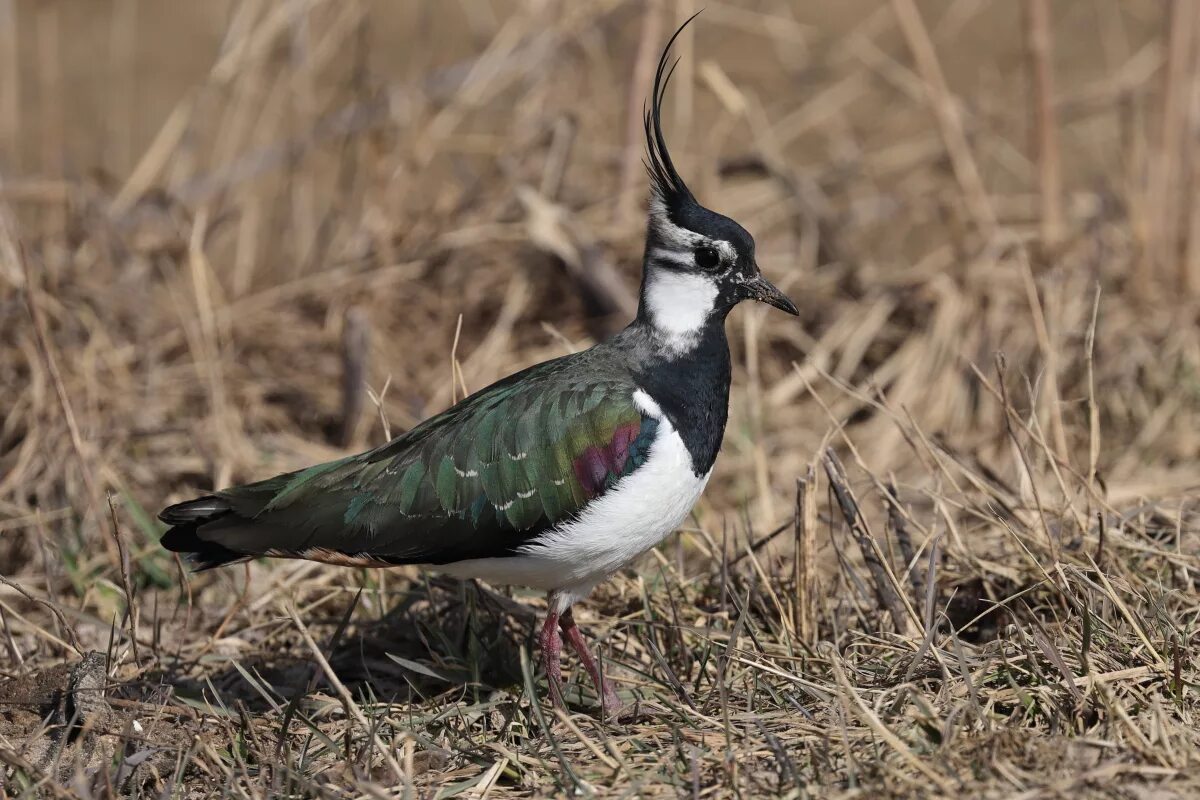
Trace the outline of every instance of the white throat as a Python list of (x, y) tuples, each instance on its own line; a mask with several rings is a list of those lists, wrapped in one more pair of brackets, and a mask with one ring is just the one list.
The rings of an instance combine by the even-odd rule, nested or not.
[(691, 350), (697, 343), (709, 316), (713, 311), (718, 293), (718, 288), (712, 279), (703, 275), (691, 274), (664, 268), (655, 268), (648, 266), (652, 271), (647, 275), (644, 300), (649, 321), (671, 349), (681, 353)]

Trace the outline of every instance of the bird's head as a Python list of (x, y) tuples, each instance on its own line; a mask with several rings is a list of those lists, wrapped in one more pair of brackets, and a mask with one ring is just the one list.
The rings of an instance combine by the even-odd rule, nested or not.
[(749, 233), (736, 221), (699, 204), (676, 170), (668, 151), (661, 123), (661, 104), (674, 64), (668, 65), (669, 50), (690, 19), (669, 40), (657, 68), (651, 102), (645, 112), (648, 169), (652, 191), (649, 214), (639, 315), (682, 347), (695, 340), (711, 320), (720, 324), (731, 307), (746, 299), (762, 301), (797, 316), (797, 307), (762, 274), (755, 258), (755, 242)]

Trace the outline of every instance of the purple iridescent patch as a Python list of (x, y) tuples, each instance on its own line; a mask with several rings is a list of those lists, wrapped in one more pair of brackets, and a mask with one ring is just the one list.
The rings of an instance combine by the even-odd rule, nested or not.
[(640, 420), (622, 425), (616, 428), (609, 443), (604, 446), (590, 446), (574, 459), (573, 466), (577, 478), (587, 497), (592, 498), (603, 491), (609, 475), (620, 476), (624, 470), (629, 454), (629, 449), (640, 431)]

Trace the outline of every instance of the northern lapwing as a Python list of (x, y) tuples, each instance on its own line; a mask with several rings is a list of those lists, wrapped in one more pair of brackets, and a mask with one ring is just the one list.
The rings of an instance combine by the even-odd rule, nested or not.
[(428, 565), (457, 577), (533, 587), (548, 592), (548, 613), (540, 634), (541, 660), (554, 702), (562, 706), (559, 628), (591, 677), (605, 714), (614, 715), (622, 705), (611, 683), (603, 677), (573, 617), (572, 605), (587, 597), (595, 586), (658, 544), (685, 519), (709, 480), (726, 425), (732, 365), (724, 325), (731, 308), (746, 299), (760, 300), (795, 315), (795, 305), (759, 272), (752, 236), (735, 221), (700, 205), (675, 169), (662, 132), (661, 105), (669, 76), (668, 53), (687, 22), (669, 40), (660, 60), (644, 121), (651, 193), (638, 313), (623, 331), (590, 349), (538, 364), (488, 386), (374, 450), (249, 484), (229, 488), (163, 509), (159, 518), (172, 526), (161, 539), (168, 550), (184, 553), (200, 571), (261, 556), (297, 558), (354, 566)]

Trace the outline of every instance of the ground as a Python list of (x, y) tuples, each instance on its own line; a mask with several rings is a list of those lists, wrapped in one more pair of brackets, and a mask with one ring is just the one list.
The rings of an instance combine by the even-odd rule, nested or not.
[(676, 162), (703, 203), (737, 219), (756, 237), (760, 266), (800, 306), (801, 318), (742, 308), (729, 321), (735, 368), (730, 425), (710, 488), (681, 532), (598, 590), (576, 613), (634, 714), (602, 720), (585, 674), (568, 658), (569, 713), (550, 707), (533, 646), (544, 597), (407, 569), (371, 571), (274, 560), (193, 575), (158, 545), (157, 509), (198, 493), (367, 448), (520, 367), (586, 346), (623, 324), (635, 304), (646, 194), (639, 118), (651, 60), (692, 2), (212, 3), (0, 2), (0, 521), (0, 797), (540, 797), (544, 796), (1182, 798), (1200, 794), (1197, 620), (1200, 616), (1200, 161), (1192, 156), (1200, 126), (1200, 16), (1187, 2), (758, 2), (709, 4), (682, 43), (665, 119)]

